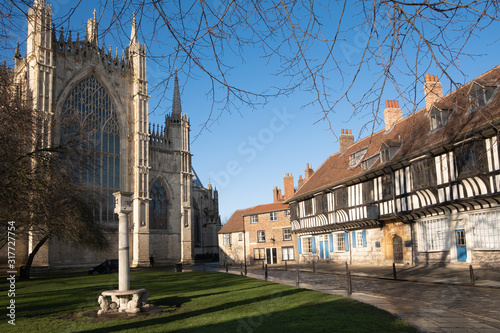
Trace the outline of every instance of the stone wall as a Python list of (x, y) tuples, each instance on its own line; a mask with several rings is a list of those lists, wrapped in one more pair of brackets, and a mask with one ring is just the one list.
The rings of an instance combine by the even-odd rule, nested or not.
[(417, 252), (415, 256), (415, 265), (434, 266), (445, 266), (449, 264), (451, 255), (450, 256), (450, 251), (439, 251), (435, 252)]
[(480, 265), (481, 267), (496, 268), (500, 268), (500, 251), (478, 250), (476, 250), (471, 252), (472, 256), (472, 260), (471, 264), (474, 265)]

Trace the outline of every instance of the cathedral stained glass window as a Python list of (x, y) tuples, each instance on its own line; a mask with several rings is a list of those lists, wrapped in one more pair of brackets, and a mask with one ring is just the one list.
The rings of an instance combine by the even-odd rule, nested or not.
[(150, 223), (150, 229), (167, 229), (167, 214), (168, 202), (166, 192), (160, 181), (156, 180), (150, 191), (150, 217), (149, 215)]
[(101, 195), (100, 201), (96, 206), (94, 212), (95, 221), (106, 222), (117, 222), (117, 217), (114, 213), (114, 198), (113, 193), (120, 189), (120, 140), (118, 120), (115, 107), (103, 85), (93, 76), (89, 76), (78, 83), (68, 96), (63, 106), (65, 115), (74, 122), (79, 122), (78, 126), (85, 134), (86, 138), (83, 143), (89, 153), (90, 167), (80, 171), (80, 179), (82, 183), (98, 188)]

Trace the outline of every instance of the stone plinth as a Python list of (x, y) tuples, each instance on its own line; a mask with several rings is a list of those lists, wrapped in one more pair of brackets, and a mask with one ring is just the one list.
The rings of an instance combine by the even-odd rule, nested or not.
[[(149, 308), (149, 304), (147, 304), (148, 297), (149, 295), (146, 289), (136, 289), (132, 290), (111, 290), (102, 292), (102, 293), (98, 300), (101, 308), (98, 312), (98, 314), (117, 312), (137, 313), (141, 311), (147, 311)], [(110, 297), (111, 301), (107, 298)]]

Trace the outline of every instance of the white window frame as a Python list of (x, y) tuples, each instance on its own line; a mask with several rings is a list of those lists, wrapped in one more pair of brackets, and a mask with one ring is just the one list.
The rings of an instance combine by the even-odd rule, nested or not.
[(444, 217), (437, 218), (421, 221), (418, 222), (418, 235), (417, 239), (418, 243), (418, 250), (421, 252), (437, 252), (448, 251), (451, 249), (450, 228), (450, 222), (448, 218)]
[(312, 253), (312, 237), (306, 237), (302, 238), (302, 252), (305, 253)]
[[(291, 228), (283, 228), (283, 241), (291, 241), (292, 239), (292, 237)], [(286, 234), (287, 237), (285, 237), (285, 232)]]
[(345, 247), (346, 249), (345, 242), (345, 232), (339, 232), (333, 234), (334, 238), (334, 252), (345, 252)]
[[(265, 248), (254, 248), (254, 260), (265, 260)], [(258, 252), (258, 258), (255, 256), (256, 252)]]
[(243, 241), (243, 233), (239, 233), (238, 235), (238, 239), (239, 241)]
[(224, 233), (223, 236), (223, 245), (228, 246), (232, 245), (231, 244), (231, 234), (229, 233)]
[(494, 210), (492, 211), (486, 211), (469, 214), (469, 220), (472, 231), (474, 249), (485, 250), (500, 250), (500, 210)]
[(295, 260), (294, 253), (294, 247), (292, 246), (288, 246), (286, 247), (282, 247), (282, 261), (291, 261)]
[(250, 218), (250, 223), (258, 223), (258, 215), (254, 214), (256, 215), (251, 215)]
[(278, 221), (278, 212), (270, 212), (269, 215), (269, 220), (272, 222)]
[(356, 247), (358, 248), (362, 248), (363, 246), (363, 232), (361, 229), (360, 231), (356, 231)]
[(261, 230), (257, 231), (257, 241), (260, 243), (264, 243), (266, 242), (265, 235), (265, 230)]

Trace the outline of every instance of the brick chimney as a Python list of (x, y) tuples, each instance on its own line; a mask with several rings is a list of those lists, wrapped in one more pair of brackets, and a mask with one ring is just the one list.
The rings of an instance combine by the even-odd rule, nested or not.
[(293, 174), (289, 174), (285, 173), (284, 180), (284, 200), (286, 200), (292, 196), (295, 192), (294, 187), (294, 179), (292, 175)]
[(354, 144), (354, 137), (351, 132), (351, 130), (343, 129), (341, 130), (341, 134), (339, 138), (340, 146), (340, 153), (342, 154), (347, 148), (353, 144)]
[(403, 119), (402, 113), (402, 109), (399, 106), (399, 102), (394, 100), (386, 100), (386, 107), (384, 111), (385, 130), (388, 131), (392, 128), (395, 123)]
[(432, 75), (426, 74), (425, 76), (424, 91), (425, 95), (426, 109), (429, 111), (432, 106), (433, 103), (437, 100), (443, 96), (443, 92), (442, 85), (438, 80), (438, 76), (436, 75)]
[(304, 181), (306, 181), (313, 175), (314, 171), (312, 168), (312, 167), (308, 162), (307, 165), (305, 172), (305, 176)]
[(280, 187), (276, 186), (273, 189), (273, 202), (275, 203), (279, 202), (284, 201), (284, 196), (282, 195)]
[(299, 175), (298, 186), (299, 190), (301, 188), (304, 182), (304, 178), (303, 180), (302, 175)]

